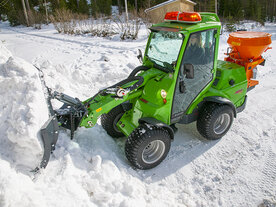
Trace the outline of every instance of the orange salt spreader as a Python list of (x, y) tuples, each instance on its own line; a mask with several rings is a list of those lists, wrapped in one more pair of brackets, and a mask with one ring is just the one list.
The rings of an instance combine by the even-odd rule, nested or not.
[(265, 61), (261, 55), (269, 49), (272, 48), (268, 46), (271, 44), (271, 34), (263, 32), (238, 31), (240, 32), (234, 32), (230, 34), (227, 42), (230, 46), (230, 52), (227, 51), (225, 61), (233, 62), (237, 64), (241, 65), (245, 67), (248, 84), (248, 88), (255, 86), (259, 83), (257, 80), (251, 80), (256, 78), (256, 65), (264, 65)]

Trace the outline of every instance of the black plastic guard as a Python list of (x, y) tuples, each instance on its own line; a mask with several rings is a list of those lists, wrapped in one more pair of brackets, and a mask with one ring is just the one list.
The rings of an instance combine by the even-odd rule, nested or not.
[(170, 136), (173, 141), (174, 137), (174, 132), (173, 128), (172, 128), (168, 125), (154, 118), (150, 117), (142, 117), (144, 118), (140, 118), (138, 122), (140, 123), (138, 124), (141, 124), (146, 123), (151, 124), (158, 127), (161, 127), (167, 130), (170, 135)]
[[(55, 115), (53, 117), (52, 115), (42, 127), (40, 131), (42, 140), (44, 145), (44, 152), (42, 160), (39, 167), (42, 168), (46, 168), (47, 165), (49, 161), (51, 153), (52, 153), (55, 148), (56, 143), (58, 138), (58, 136), (59, 130), (58, 132), (59, 127), (57, 119)], [(35, 171), (37, 171), (39, 170), (37, 167)]]

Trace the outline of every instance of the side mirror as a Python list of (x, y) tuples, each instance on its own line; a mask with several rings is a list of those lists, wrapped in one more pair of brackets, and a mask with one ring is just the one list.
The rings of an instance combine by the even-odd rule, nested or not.
[(137, 57), (142, 64), (143, 62), (143, 55), (141, 50), (139, 48), (138, 50), (138, 56)]
[(184, 74), (185, 74), (187, 79), (193, 79), (194, 77), (194, 66), (192, 64), (188, 63), (184, 64)]

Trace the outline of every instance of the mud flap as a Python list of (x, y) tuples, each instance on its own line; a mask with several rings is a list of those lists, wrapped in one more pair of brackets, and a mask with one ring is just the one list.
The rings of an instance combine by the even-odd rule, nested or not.
[(33, 170), (34, 172), (38, 172), (41, 168), (46, 168), (47, 165), (49, 161), (51, 153), (52, 153), (55, 148), (56, 143), (58, 138), (59, 128), (57, 117), (54, 115), (53, 117), (52, 115), (42, 127), (40, 131), (44, 147), (44, 152), (42, 160), (39, 167), (38, 167)]

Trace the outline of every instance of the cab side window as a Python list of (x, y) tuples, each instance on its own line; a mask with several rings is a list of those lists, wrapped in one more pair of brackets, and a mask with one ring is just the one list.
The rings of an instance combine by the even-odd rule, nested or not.
[[(182, 61), (180, 70), (176, 86), (172, 114), (172, 118), (183, 112), (185, 112), (191, 103), (212, 79), (212, 70), (214, 66), (214, 59), (215, 47), (216, 39), (215, 38), (216, 30), (208, 30), (200, 32), (194, 33), (190, 35), (184, 54)], [(194, 67), (194, 79), (187, 79), (183, 73), (185, 64), (192, 64)], [(183, 93), (183, 84), (186, 90)], [(182, 88), (182, 91), (179, 89)]]
[(216, 30), (206, 30), (208, 31), (199, 32), (191, 34), (188, 42), (186, 48), (182, 64), (189, 63), (195, 65), (205, 65), (209, 68), (211, 67), (212, 70), (213, 66), (205, 64), (213, 64), (214, 58), (215, 37), (214, 36), (216, 32)]

